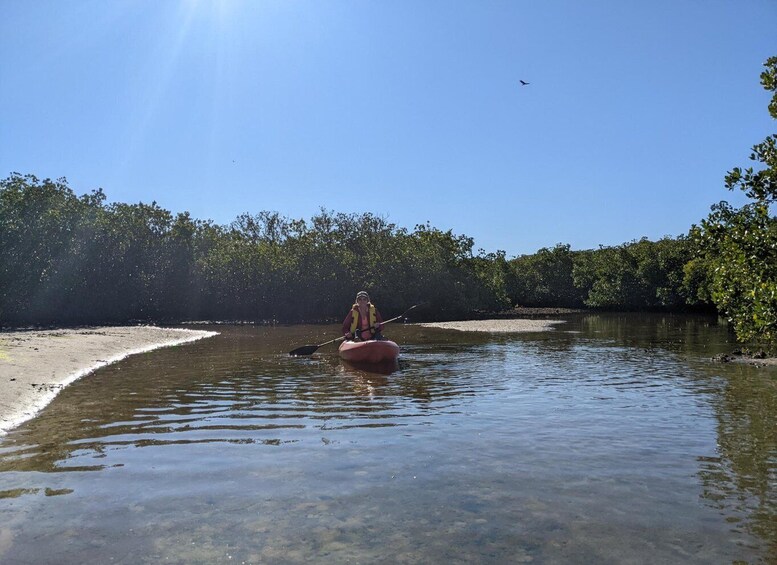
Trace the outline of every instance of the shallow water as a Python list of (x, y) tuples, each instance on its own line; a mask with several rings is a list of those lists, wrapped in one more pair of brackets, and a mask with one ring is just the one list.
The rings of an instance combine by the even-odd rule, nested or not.
[(597, 315), (570, 317), (553, 332), (494, 336), (395, 325), (385, 332), (402, 345), (402, 361), (394, 371), (370, 372), (341, 363), (331, 345), (309, 358), (290, 358), (286, 352), (298, 346), (336, 337), (336, 327), (219, 327), (220, 337), (128, 358), (69, 386), (39, 416), (0, 439), (0, 563), (448, 563), (771, 563), (777, 561), (777, 369), (711, 363), (712, 354), (731, 350), (726, 329), (699, 317)]

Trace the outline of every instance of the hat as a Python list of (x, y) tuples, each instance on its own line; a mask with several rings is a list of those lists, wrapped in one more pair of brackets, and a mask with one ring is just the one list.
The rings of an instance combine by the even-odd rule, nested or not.
[(367, 292), (365, 291), (359, 291), (356, 296), (357, 299), (361, 297), (365, 297), (365, 298), (369, 299), (369, 296)]

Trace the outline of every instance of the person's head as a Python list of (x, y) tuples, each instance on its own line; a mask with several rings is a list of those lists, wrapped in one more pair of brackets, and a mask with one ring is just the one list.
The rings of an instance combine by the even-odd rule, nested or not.
[(357, 304), (362, 303), (368, 303), (370, 300), (368, 293), (365, 291), (359, 291), (356, 296), (356, 302)]

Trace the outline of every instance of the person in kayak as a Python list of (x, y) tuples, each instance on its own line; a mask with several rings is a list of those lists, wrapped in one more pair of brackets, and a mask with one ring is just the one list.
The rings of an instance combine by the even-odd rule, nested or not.
[(380, 340), (384, 339), (381, 333), (383, 325), (383, 319), (377, 308), (370, 301), (369, 294), (365, 291), (359, 291), (356, 296), (356, 301), (343, 322), (342, 329), (345, 338), (349, 340), (369, 340), (371, 339)]

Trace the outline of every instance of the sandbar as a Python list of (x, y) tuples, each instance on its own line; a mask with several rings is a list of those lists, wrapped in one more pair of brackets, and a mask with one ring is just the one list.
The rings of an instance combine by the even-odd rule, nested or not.
[(553, 330), (555, 324), (565, 323), (559, 320), (517, 319), (491, 319), (489, 320), (480, 320), (458, 321), (431, 323), (424, 323), (418, 324), (419, 326), (470, 332), (507, 333), (515, 333), (540, 332)]
[(158, 348), (177, 345), (217, 335), (217, 332), (149, 326), (132, 326), (128, 327), (97, 327), (73, 329), (35, 330), (0, 332), (0, 437), (12, 428), (33, 417), (55, 397), (65, 386), (103, 366), (116, 362), (130, 355), (146, 352)]

